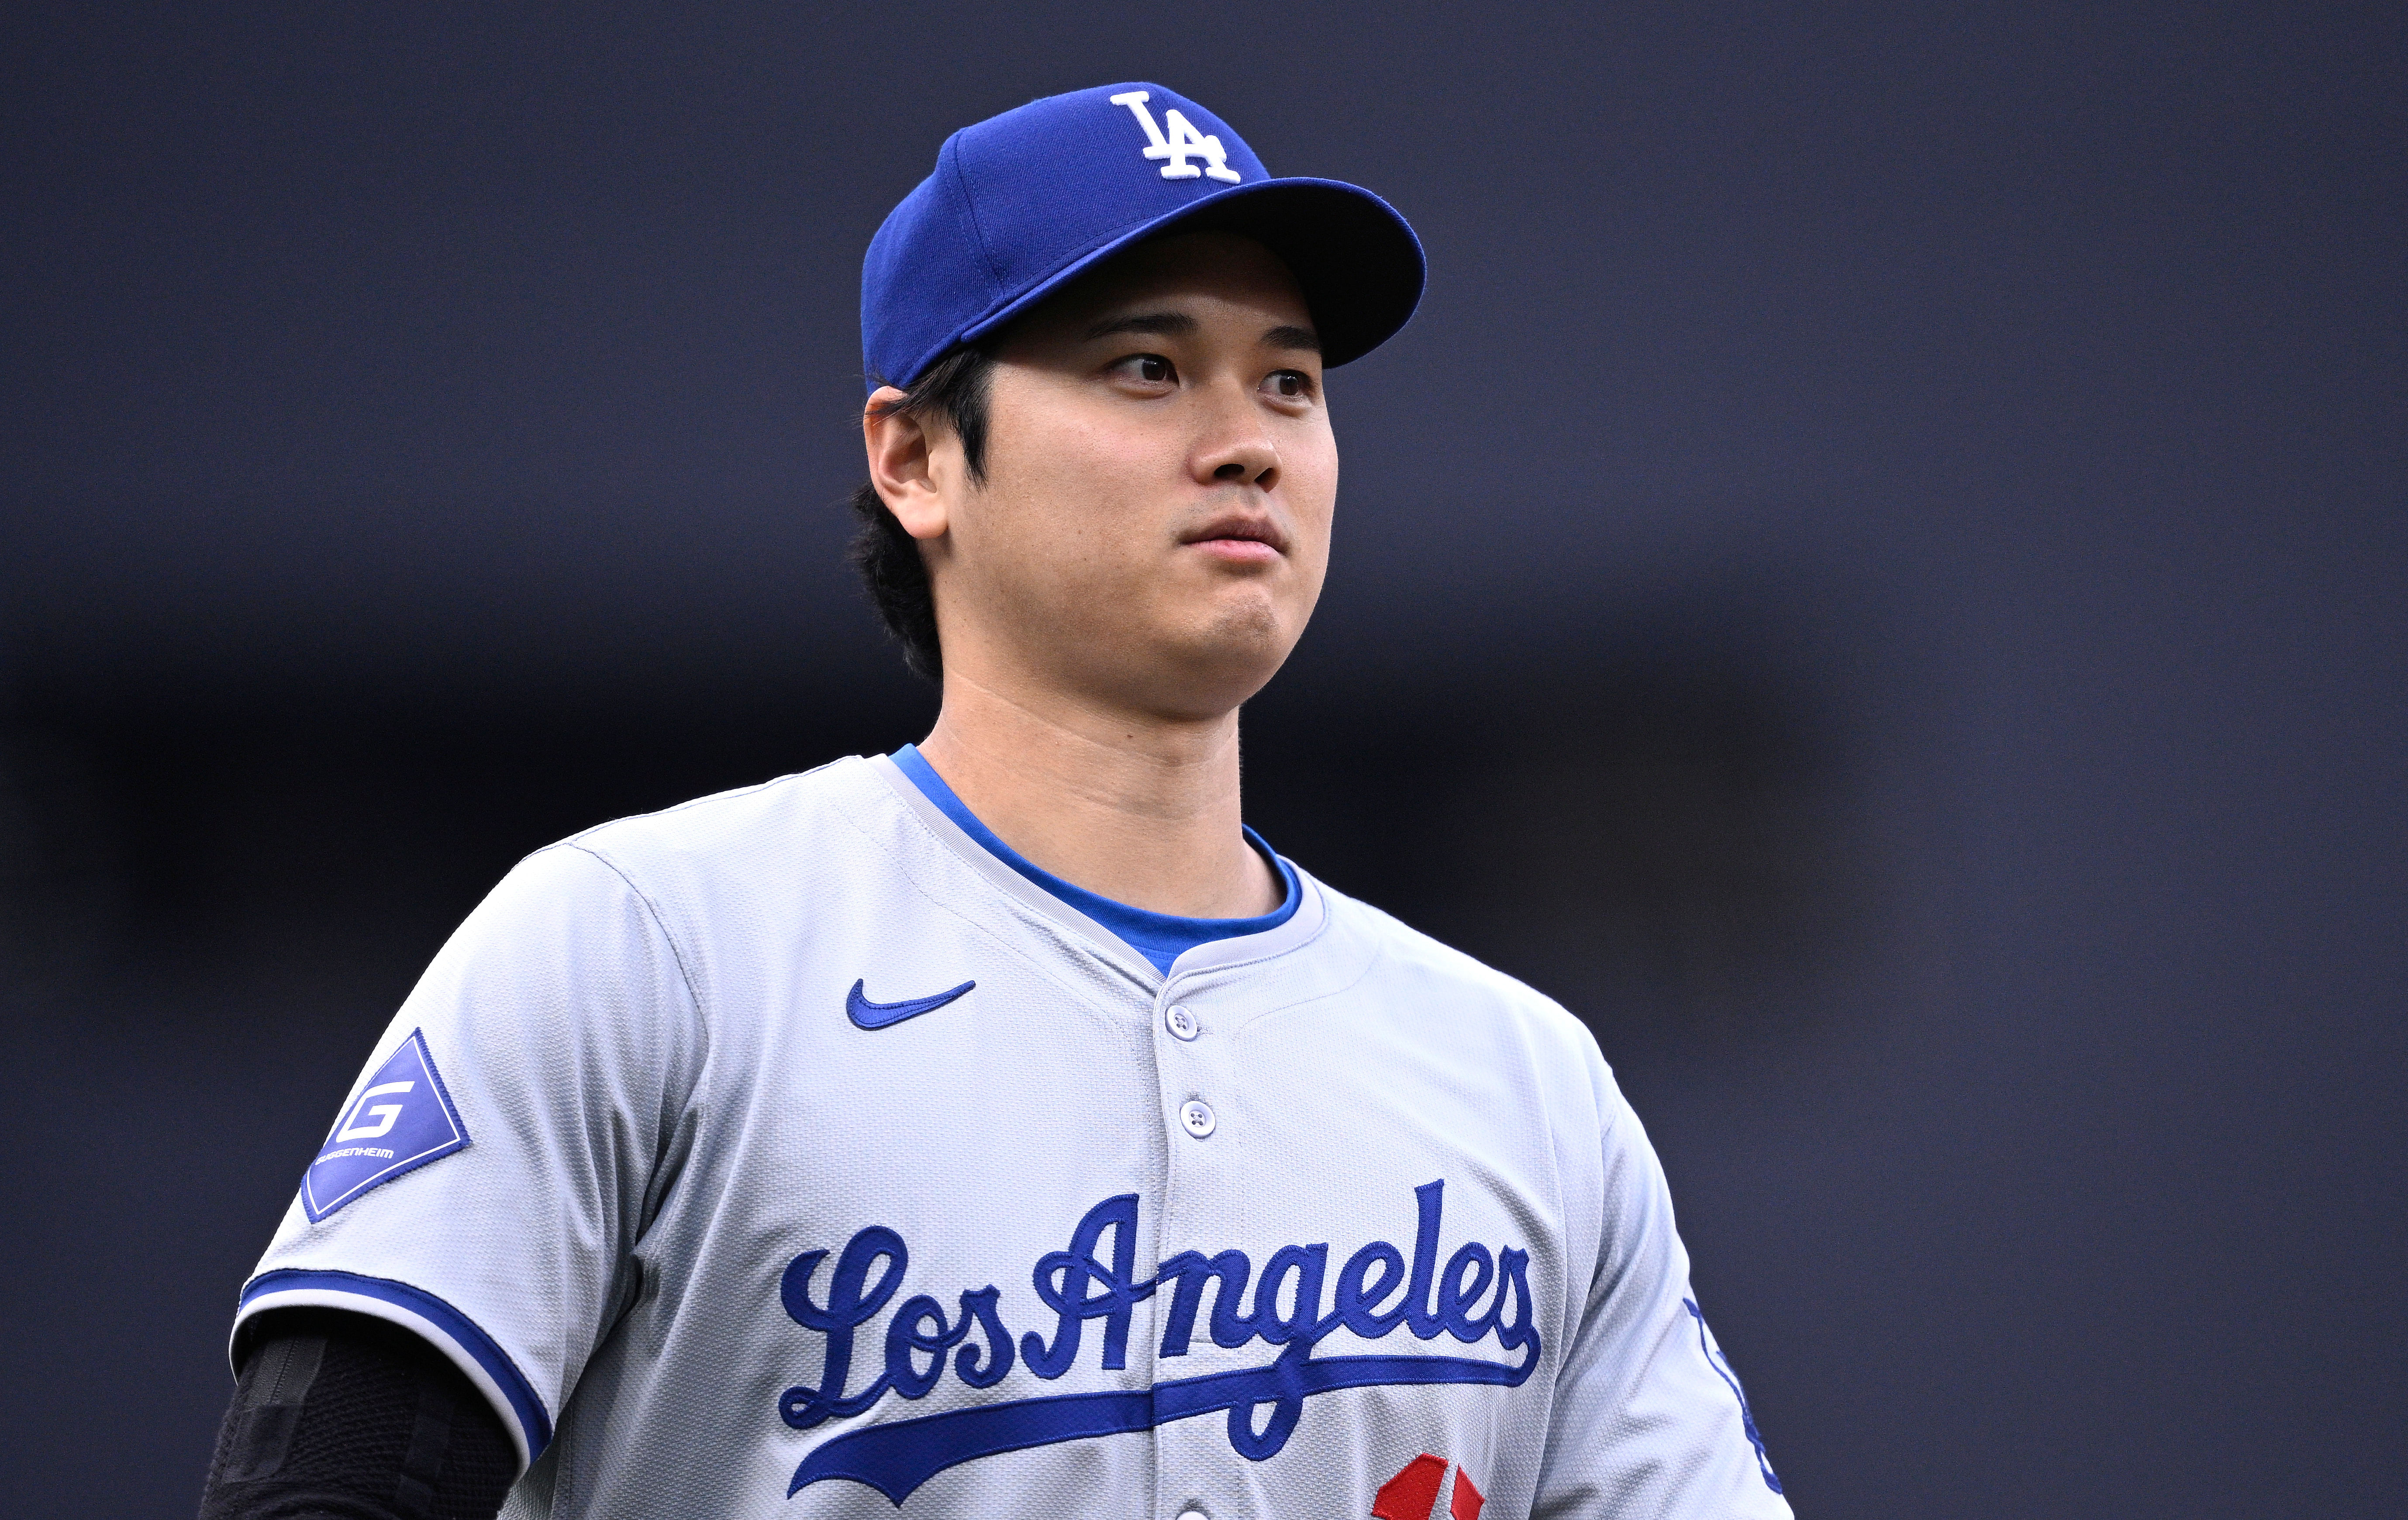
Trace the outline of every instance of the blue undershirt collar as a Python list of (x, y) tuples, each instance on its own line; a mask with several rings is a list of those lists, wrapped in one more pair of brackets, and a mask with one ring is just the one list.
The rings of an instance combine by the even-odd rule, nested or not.
[(1179, 955), (1197, 945), (1266, 932), (1289, 921), (1302, 899), (1296, 870), (1249, 827), (1242, 828), (1246, 839), (1280, 873), (1285, 891), (1283, 905), (1268, 914), (1240, 918), (1189, 918), (1151, 911), (1106, 898), (1045, 871), (1013, 851), (974, 815), (910, 743), (892, 753), (893, 762), (936, 807), (981, 846), (1020, 874), (1113, 933), (1166, 975)]

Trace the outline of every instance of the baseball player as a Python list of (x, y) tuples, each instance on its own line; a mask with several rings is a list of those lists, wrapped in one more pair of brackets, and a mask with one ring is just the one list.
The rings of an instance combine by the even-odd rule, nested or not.
[(873, 239), (863, 276), (867, 464), (855, 557), (910, 663), (942, 683), (941, 713), (925, 741), (594, 828), (522, 861), (444, 947), (375, 1049), (239, 1303), (231, 1350), (240, 1380), (208, 1481), (204, 1515), (1323, 1517), (1787, 1516), (1738, 1381), (1705, 1326), (1656, 1158), (1582, 1025), (1546, 998), (1317, 882), (1241, 825), (1236, 718), (1302, 634), (1326, 566), (1339, 465), (1323, 376), (1396, 333), (1420, 298), (1422, 250), (1396, 210), (1352, 185), (1272, 175), (1226, 122), (1161, 85), (1132, 82), (1045, 98), (956, 133)]

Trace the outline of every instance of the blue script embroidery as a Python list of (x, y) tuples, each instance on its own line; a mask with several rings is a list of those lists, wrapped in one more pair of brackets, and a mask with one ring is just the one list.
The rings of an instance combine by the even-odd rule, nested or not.
[[(1309, 1396), (1341, 1388), (1388, 1384), (1468, 1384), (1519, 1386), (1542, 1355), (1524, 1250), (1467, 1242), (1438, 1267), (1443, 1180), (1416, 1187), (1417, 1225), (1412, 1260), (1387, 1240), (1369, 1241), (1338, 1269), (1327, 1313), (1322, 1311), (1328, 1245), (1282, 1246), (1264, 1264), (1249, 1309), (1241, 1308), (1254, 1266), (1244, 1252), (1178, 1253), (1144, 1282), (1133, 1279), (1140, 1201), (1134, 1193), (1103, 1199), (1080, 1219), (1067, 1250), (1045, 1254), (1031, 1275), (1039, 1299), (1056, 1316), (1050, 1338), (1031, 1330), (1018, 1338), (1017, 1356), (1039, 1379), (1059, 1379), (1077, 1362), (1087, 1321), (1102, 1321), (1100, 1367), (1123, 1369), (1135, 1305), (1164, 1290), (1170, 1296), (1157, 1357), (1168, 1360), (1189, 1353), (1209, 1283), (1216, 1290), (1204, 1326), (1215, 1345), (1235, 1349), (1257, 1339), (1283, 1349), (1268, 1366), (1160, 1383), (1147, 1388), (1009, 1400), (864, 1427), (825, 1440), (797, 1466), (788, 1495), (826, 1478), (849, 1478), (877, 1488), (897, 1505), (937, 1472), (968, 1460), (1027, 1447), (1141, 1429), (1197, 1415), (1226, 1412), (1231, 1447), (1249, 1460), (1265, 1461), (1284, 1448)], [(889, 1391), (914, 1401), (937, 1387), (952, 1352), (953, 1373), (973, 1389), (993, 1386), (1012, 1369), (1016, 1349), (998, 1314), (996, 1286), (960, 1292), (956, 1317), (926, 1294), (906, 1298), (885, 1324), (882, 1371), (849, 1395), (856, 1334), (900, 1291), (910, 1255), (896, 1231), (874, 1225), (858, 1232), (838, 1255), (821, 1303), (810, 1289), (827, 1251), (797, 1255), (781, 1277), (781, 1300), (789, 1318), (825, 1338), (818, 1384), (788, 1388), (778, 1401), (782, 1419), (798, 1431), (866, 1412)], [(1445, 1335), (1469, 1345), (1493, 1335), (1501, 1351), (1524, 1353), (1518, 1363), (1412, 1354), (1315, 1358), (1316, 1344), (1341, 1327), (1365, 1340), (1381, 1340), (1401, 1326), (1425, 1342)]]

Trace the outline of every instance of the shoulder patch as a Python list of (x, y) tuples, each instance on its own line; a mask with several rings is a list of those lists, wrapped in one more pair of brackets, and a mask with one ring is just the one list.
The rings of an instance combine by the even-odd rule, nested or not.
[(414, 1029), (347, 1107), (306, 1174), (299, 1197), (311, 1222), (321, 1221), (374, 1186), (467, 1146), (471, 1140), (437, 1073), (422, 1031)]

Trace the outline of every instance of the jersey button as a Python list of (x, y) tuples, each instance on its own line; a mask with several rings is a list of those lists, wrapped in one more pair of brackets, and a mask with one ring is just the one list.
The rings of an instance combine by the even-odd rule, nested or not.
[(1192, 1011), (1182, 1005), (1172, 1005), (1166, 1011), (1165, 1021), (1168, 1031), (1181, 1041), (1191, 1041), (1196, 1040), (1200, 1032), (1200, 1026)]
[(1212, 1110), (1201, 1100), (1190, 1100), (1182, 1106), (1180, 1111), (1181, 1123), (1190, 1135), (1199, 1140), (1210, 1136), (1216, 1128), (1216, 1120)]
[(1178, 1520), (1209, 1520), (1202, 1510), (1191, 1508), (1183, 1512), (1178, 1516)]

